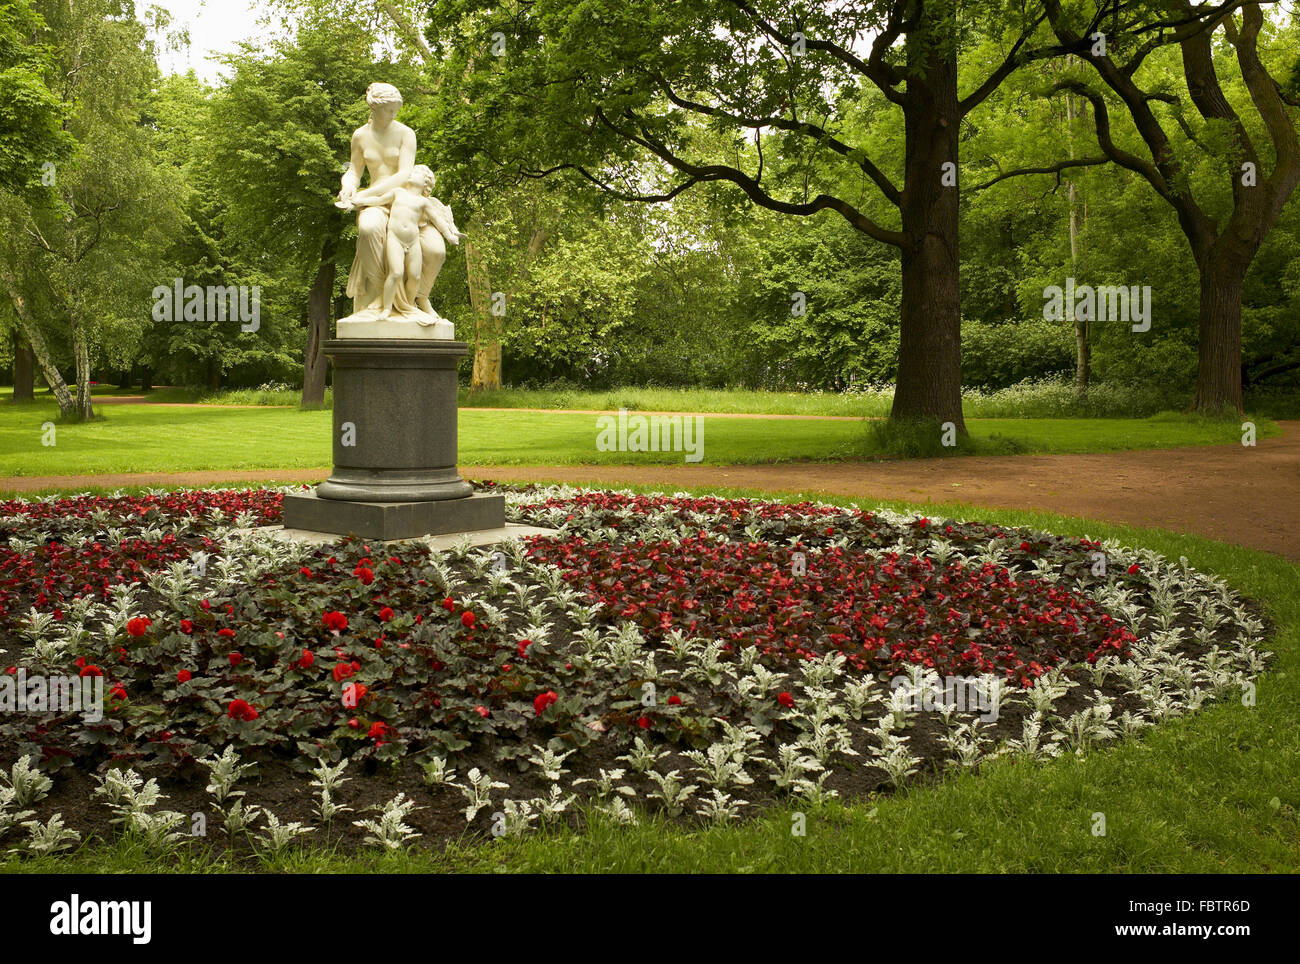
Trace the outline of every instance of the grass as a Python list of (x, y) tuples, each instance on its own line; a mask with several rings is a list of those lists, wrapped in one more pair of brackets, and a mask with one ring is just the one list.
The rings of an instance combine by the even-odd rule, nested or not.
[[(124, 404), (101, 407), (101, 417), (87, 424), (57, 423), (57, 410), (51, 400), (27, 405), (0, 405), (0, 477), (325, 467), (330, 464), (331, 412), (290, 409), (179, 408)], [(978, 452), (1076, 453), (1233, 443), (1240, 440), (1240, 423), (1173, 414), (1141, 419), (971, 419), (972, 450)], [(596, 415), (462, 409), (459, 418), (459, 453), (463, 465), (682, 464), (683, 453), (597, 452)], [(703, 464), (746, 464), (805, 460), (820, 461), (872, 458), (895, 451), (861, 422), (705, 418)], [(1276, 424), (1258, 420), (1260, 438), (1278, 433)], [(54, 445), (45, 445), (47, 423), (54, 423)]]
[[(792, 836), (792, 811), (771, 810), (741, 825), (687, 831), (653, 822), (634, 829), (595, 824), (581, 833), (565, 832), (451, 847), (445, 853), (341, 856), (319, 848), (305, 849), (259, 868), (270, 871), (317, 872), (793, 872), (1095, 872), (1099, 873), (1300, 872), (1300, 568), (1274, 555), (1158, 529), (1141, 529), (1037, 512), (993, 510), (951, 502), (925, 511), (1118, 541), (1152, 548), (1172, 558), (1185, 555), (1195, 567), (1220, 573), (1240, 592), (1263, 602), (1279, 630), (1269, 645), (1277, 661), (1259, 681), (1257, 705), (1215, 704), (1193, 717), (1162, 724), (1141, 738), (1106, 747), (1081, 760), (1068, 758), (1037, 766), (995, 760), (978, 775), (949, 776), (933, 784), (848, 805), (835, 805), (808, 812), (806, 837)], [(236, 871), (221, 851), (164, 860), (150, 856), (129, 842), (92, 843), (65, 857), (1, 861), (0, 872)], [(772, 497), (749, 490), (697, 489), (722, 495)], [(1094, 813), (1106, 814), (1106, 836), (1092, 835)]]
[(1006, 455), (1023, 454), (1028, 448), (1023, 440), (1005, 435), (999, 432), (987, 433), (972, 432), (963, 436), (957, 435), (955, 425), (926, 420), (908, 421), (876, 420), (869, 423), (863, 443), (865, 452), (885, 454), (907, 459), (943, 457), (953, 455)]
[[(540, 388), (508, 388), (487, 392), (460, 391), (459, 406), (478, 408), (513, 408), (654, 411), (841, 416), (884, 418), (892, 406), (892, 388), (888, 385), (857, 388), (842, 393), (817, 391), (783, 392), (742, 389), (692, 389), (631, 386), (606, 390), (591, 390), (559, 385)], [(1158, 385), (1096, 384), (1082, 397), (1067, 380), (1031, 380), (996, 391), (970, 387), (963, 389), (963, 408), (966, 418), (1142, 418), (1164, 411), (1184, 411), (1190, 403), (1190, 395)], [(253, 388), (210, 390), (179, 387), (157, 387), (148, 396), (151, 402), (300, 407), (300, 390), (285, 385), (273, 384)], [(1247, 391), (1247, 410), (1269, 418), (1300, 418), (1300, 388), (1281, 386)], [(138, 395), (141, 391), (104, 385), (92, 388), (96, 397)], [(12, 396), (12, 388), (0, 387), (0, 402)], [(325, 407), (332, 405), (332, 395), (327, 389)]]
[[(889, 415), (893, 399), (892, 385), (869, 386), (844, 392), (775, 392), (741, 389), (679, 389), (644, 387), (630, 387), (599, 391), (564, 388), (519, 389), (511, 388), (492, 392), (462, 393), (461, 406), (604, 410), (681, 411), (697, 412), (830, 415), (883, 418)], [(1050, 380), (1024, 383), (996, 391), (968, 387), (963, 390), (963, 411), (966, 418), (1110, 418), (1143, 417), (1186, 406), (1191, 400), (1156, 386), (1098, 385), (1081, 397), (1070, 383)]]
[(461, 406), (477, 407), (571, 409), (613, 411), (625, 408), (631, 411), (689, 412), (876, 417), (888, 416), (889, 400), (876, 393), (774, 392), (743, 389), (685, 389), (642, 387), (629, 387), (602, 391), (571, 389), (529, 389), (509, 388), (493, 391), (461, 392)]
[[(201, 394), (197, 389), (182, 387), (159, 386), (146, 393), (138, 388), (126, 389), (111, 385), (102, 384), (91, 386), (92, 399), (127, 397), (147, 397), (152, 403), (190, 403), (196, 401)], [(8, 404), (12, 402), (13, 386), (0, 386), (0, 404)], [(53, 395), (49, 390), (38, 388), (35, 396), (37, 404), (53, 401)], [(76, 385), (69, 385), (69, 390), (75, 394)]]

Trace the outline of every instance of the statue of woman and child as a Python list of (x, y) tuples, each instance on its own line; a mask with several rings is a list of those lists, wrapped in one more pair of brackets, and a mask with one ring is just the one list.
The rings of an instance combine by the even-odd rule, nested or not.
[[(432, 195), (435, 178), (429, 167), (416, 163), (416, 133), (395, 119), (403, 100), (397, 88), (388, 83), (373, 83), (367, 90), (370, 120), (352, 134), (350, 159), (335, 206), (357, 212), (357, 247), (345, 293), (354, 299), (354, 314), (339, 321), (338, 337), (381, 337), (454, 338), (453, 325), (434, 311), (428, 296), (446, 257), (446, 244), (456, 245), (465, 236), (457, 229), (451, 209)], [(359, 189), (363, 171), (369, 175), (369, 186)]]

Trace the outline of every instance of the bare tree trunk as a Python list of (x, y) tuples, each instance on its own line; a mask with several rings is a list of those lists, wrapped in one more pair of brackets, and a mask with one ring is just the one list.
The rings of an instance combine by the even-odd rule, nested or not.
[[(467, 241), (465, 252), (471, 303), (475, 318), (475, 347), (470, 391), (492, 390), (501, 388), (502, 350), (501, 341), (505, 325), (504, 316), (495, 314), (489, 272), (483, 252), (472, 242)], [(514, 275), (520, 276), (540, 253), (549, 235), (547, 229), (536, 229), (532, 234), (523, 259)]]
[(12, 402), (19, 403), (34, 402), (34, 357), (30, 346), (16, 329), (12, 336), (14, 356), (13, 375), (14, 385)]
[[(1076, 318), (1073, 323), (1076, 347), (1075, 388), (1080, 393), (1086, 393), (1090, 382), (1090, 341), (1089, 320)], [(1068, 184), (1070, 258), (1072, 275), (1078, 278), (1079, 248), (1078, 238), (1081, 224), (1081, 202), (1075, 182), (1072, 177)], [(1069, 159), (1075, 159), (1074, 133), (1075, 109), (1073, 94), (1066, 93), (1067, 142)], [(1072, 54), (1066, 59), (1071, 66), (1074, 59)]]
[(76, 411), (76, 403), (66, 383), (54, 362), (52, 355), (38, 325), (27, 317), (23, 300), (11, 287), (9, 292), (19, 326), (32, 352), (46, 382), (54, 395), (62, 416), (67, 417)]
[(501, 334), (500, 319), (493, 314), (493, 299), (487, 263), (482, 251), (473, 241), (466, 239), (465, 244), (465, 258), (471, 305), (474, 316), (475, 339), (471, 385), (471, 391), (495, 390), (501, 388)]
[(308, 316), (308, 331), (304, 354), (304, 373), (302, 395), (302, 406), (307, 407), (323, 407), (327, 372), (327, 360), (323, 352), (323, 342), (329, 337), (336, 267), (335, 259), (336, 241), (332, 236), (323, 245), (320, 264), (310, 292)]
[[(1081, 393), (1086, 393), (1090, 383), (1090, 360), (1091, 356), (1090, 335), (1090, 320), (1076, 318), (1073, 322), (1076, 350), (1075, 388)], [(1080, 220), (1080, 210), (1075, 184), (1071, 180), (1068, 191), (1070, 208), (1069, 223), (1069, 234), (1071, 253), (1071, 270), (1074, 277), (1078, 278), (1078, 239)]]
[(898, 374), (890, 419), (953, 422), (959, 434), (965, 434), (960, 381), (960, 323), (958, 233), (959, 191), (955, 182), (960, 117), (955, 58), (937, 45), (912, 55), (924, 58), (924, 64), (914, 65), (913, 73), (925, 79), (908, 85), (905, 107), (905, 186), (900, 207), (905, 242), (901, 250), (902, 288)]
[(74, 327), (73, 342), (76, 371), (77, 391), (74, 413), (79, 420), (91, 420), (94, 416), (90, 383), (91, 379), (89, 348), (84, 331), (79, 327)]

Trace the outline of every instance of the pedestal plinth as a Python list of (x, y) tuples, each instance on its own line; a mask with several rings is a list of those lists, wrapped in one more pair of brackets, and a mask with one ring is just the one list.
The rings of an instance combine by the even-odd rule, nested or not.
[(284, 527), (385, 539), (504, 527), (504, 496), (476, 495), (457, 472), (457, 362), (468, 354), (466, 343), (445, 340), (348, 338), (327, 340), (323, 349), (334, 365), (333, 472), (312, 494), (284, 497)]

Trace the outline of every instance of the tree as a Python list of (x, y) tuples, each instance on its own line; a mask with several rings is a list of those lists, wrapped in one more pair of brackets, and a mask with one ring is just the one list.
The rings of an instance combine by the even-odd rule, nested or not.
[[(1086, 216), (1086, 207), (1081, 197), (1076, 177), (1070, 177), (1067, 188), (1069, 209), (1068, 230), (1071, 273), (1077, 274), (1082, 261), (1080, 250), (1080, 234), (1083, 220)], [(1080, 393), (1087, 392), (1091, 379), (1091, 319), (1076, 317), (1073, 321), (1076, 347), (1075, 387)], [(1075, 143), (1076, 125), (1079, 116), (1074, 96), (1067, 93), (1065, 100), (1065, 111), (1064, 124), (1070, 161), (1077, 159)]]
[[(46, 82), (51, 60), (45, 23), (30, 0), (11, 0), (0, 7), (0, 205), (15, 211), (23, 198), (46, 191), (57, 168), (69, 153), (73, 141), (63, 129), (64, 107)], [(34, 322), (25, 309), (15, 273), (15, 262), (12, 257), (0, 263), (0, 277), (14, 323), (15, 384), (14, 401), (32, 400), (34, 352), (26, 332)], [(50, 357), (41, 366), (54, 374), (65, 398), (71, 398)]]
[(564, 211), (533, 182), (511, 187), (498, 186), (492, 204), (474, 212), (464, 245), (471, 306), (475, 324), (471, 391), (498, 390), (502, 383), (502, 348), (506, 333), (507, 318), (515, 314), (514, 295), (528, 277), (548, 240), (558, 229), (565, 214), (574, 214), (572, 208)]
[(20, 193), (48, 186), (51, 171), (69, 152), (72, 143), (63, 129), (64, 105), (48, 85), (46, 76), (51, 64), (51, 52), (46, 43), (48, 32), (44, 21), (31, 0), (7, 0), (0, 8), (0, 190)]
[[(56, 170), (50, 192), (11, 200), (2, 211), (10, 236), (0, 259), (16, 314), (64, 414), (84, 419), (93, 416), (90, 388), (93, 357), (107, 344), (112, 351), (141, 336), (159, 251), (175, 221), (168, 172), (159, 165), (140, 115), (158, 71), (143, 23), (125, 14), (116, 0), (82, 0), (75, 4), (45, 0), (36, 6), (50, 29), (50, 87), (60, 99), (66, 132), (77, 145), (74, 154)], [(53, 319), (72, 354), (77, 375), (77, 396), (73, 402), (61, 382), (41, 329), (43, 317)]]
[[(1065, 52), (1062, 43), (1033, 46), (1043, 14), (1007, 2), (966, 6), (930, 0), (807, 3), (790, 0), (594, 0), (544, 0), (501, 8), (487, 0), (451, 0), (432, 7), (429, 36), (470, 107), (448, 99), (447, 110), (460, 114), (455, 136), (464, 162), (517, 168), (536, 176), (566, 171), (619, 198), (663, 203), (698, 185), (727, 182), (757, 206), (797, 218), (833, 211), (866, 236), (898, 248), (902, 275), (898, 369), (893, 418), (950, 420), (964, 431), (961, 413), (957, 163), (960, 122), (1023, 63)], [(904, 157), (869, 156), (844, 128), (844, 109), (865, 97), (872, 98), (873, 121), (901, 115)], [(958, 90), (958, 54), (975, 46), (966, 37), (990, 26), (998, 45), (965, 95)], [(704, 129), (729, 133), (734, 148), (722, 154), (700, 149)], [(881, 217), (866, 205), (883, 201)], [(866, 51), (858, 38), (875, 34)]]
[(282, 278), (284, 284), (308, 291), (307, 336), (304, 350), (303, 405), (323, 405), (326, 371), (323, 343), (329, 336), (338, 258), (348, 246), (339, 244), (349, 222), (333, 204), (353, 131), (366, 121), (365, 90), (371, 82), (382, 79), (401, 88), (408, 104), (418, 96), (417, 71), (402, 62), (377, 58), (372, 33), (365, 26), (339, 16), (325, 3), (301, 5), (289, 35), (273, 41), (267, 50), (247, 44), (225, 61), (235, 71), (228, 85), (217, 94), (212, 105), (211, 160), (221, 175), (218, 183), (227, 209), (226, 226), (233, 242), (248, 251), (261, 250), (261, 264)]
[[(517, 179), (467, 186), (469, 198), (491, 196), (491, 205), (459, 207), (465, 231), (463, 253), (473, 334), (470, 391), (491, 391), (502, 387), (503, 343), (506, 337), (506, 303), (510, 300), (512, 281), (526, 275), (553, 229), (541, 224), (541, 212), (555, 213), (553, 205), (544, 205), (544, 195), (535, 185), (518, 183)], [(446, 70), (419, 27), (419, 4), (408, 0), (387, 0), (379, 5), (396, 40), (424, 65), (432, 91), (442, 91), (447, 78), (446, 90), (460, 91), (456, 78)], [(443, 131), (436, 124), (446, 116), (416, 110), (411, 122), (426, 143), (441, 144)], [(324, 7), (355, 17), (359, 11), (356, 0), (279, 0), (289, 7)], [(518, 244), (521, 217), (528, 240), (521, 248)], [(469, 104), (462, 93), (457, 94), (462, 104)]]
[[(1112, 131), (1109, 100), (1084, 79), (1063, 79), (1053, 89), (1081, 95), (1092, 104), (1097, 141), (1105, 158), (1140, 175), (1175, 212), (1192, 252), (1200, 277), (1198, 371), (1194, 408), (1205, 412), (1242, 411), (1242, 290), (1250, 266), (1300, 180), (1300, 140), (1297, 136), (1298, 96), (1270, 73), (1260, 54), (1261, 35), (1289, 33), (1293, 41), (1299, 33), (1294, 22), (1287, 31), (1267, 21), (1260, 3), (1230, 3), (1196, 7), (1187, 0), (1174, 0), (1165, 19), (1148, 22), (1126, 20), (1117, 12), (1111, 19), (1104, 46), (1095, 44), (1080, 53), (1125, 109), (1149, 155), (1145, 158), (1117, 144)], [(1187, 95), (1201, 118), (1196, 127), (1184, 116), (1180, 99), (1168, 91), (1144, 85), (1140, 72), (1144, 62), (1161, 44), (1176, 42)], [(1090, 18), (1084, 8), (1049, 0), (1045, 4), (1053, 30), (1065, 45), (1102, 30), (1111, 4), (1098, 3)], [(1219, 78), (1229, 58), (1216, 55), (1215, 37), (1220, 35), (1235, 58), (1235, 69), (1246, 92), (1235, 97)], [(1293, 78), (1300, 62), (1293, 52), (1284, 65)], [(1214, 180), (1197, 175), (1213, 169)]]
[(307, 298), (293, 285), (281, 284), (285, 272), (258, 247), (234, 244), (226, 229), (228, 217), (222, 181), (227, 175), (213, 158), (211, 109), (213, 91), (191, 73), (165, 77), (150, 105), (148, 121), (161, 153), (178, 171), (178, 202), (184, 217), (166, 253), (167, 270), (161, 275), (169, 285), (181, 277), (183, 285), (212, 286), (229, 291), (241, 285), (259, 288), (259, 309), (256, 327), (223, 316), (184, 319), (175, 315), (152, 323), (146, 355), (150, 367), (174, 383), (200, 384), (215, 390), (230, 373), (258, 377), (260, 381), (295, 379), (301, 368), (299, 326)]

